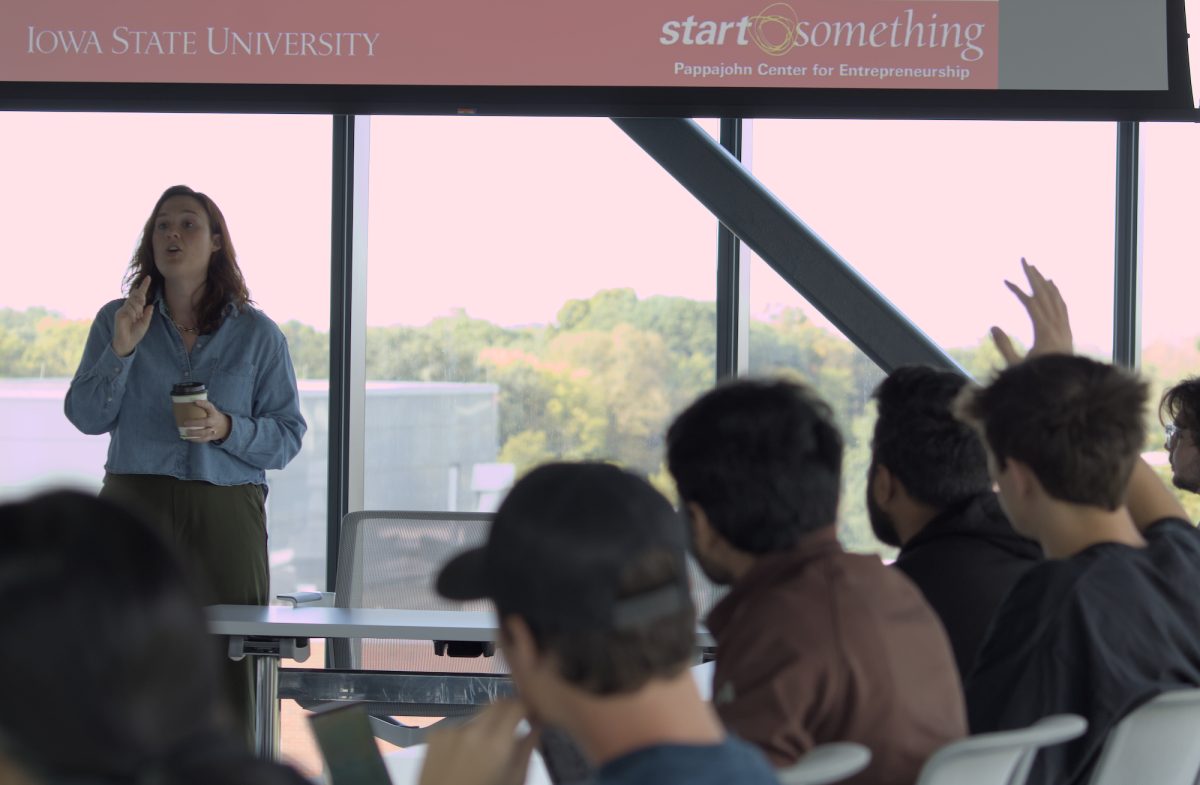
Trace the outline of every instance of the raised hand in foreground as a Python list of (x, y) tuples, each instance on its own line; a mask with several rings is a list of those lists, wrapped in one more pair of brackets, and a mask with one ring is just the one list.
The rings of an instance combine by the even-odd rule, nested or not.
[[(1073, 340), (1066, 303), (1053, 281), (1046, 278), (1022, 257), (1022, 268), (1030, 285), (1031, 293), (1026, 295), (1016, 284), (1006, 280), (1005, 284), (1018, 298), (1030, 316), (1033, 326), (1033, 344), (1026, 357), (1057, 353), (1064, 354), (1073, 354)], [(1009, 336), (998, 326), (992, 326), (991, 334), (999, 352), (1010, 367), (1023, 359), (1016, 351)]]

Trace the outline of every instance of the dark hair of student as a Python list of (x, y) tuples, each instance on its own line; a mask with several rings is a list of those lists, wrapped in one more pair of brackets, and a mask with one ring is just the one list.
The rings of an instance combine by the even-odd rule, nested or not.
[(1200, 427), (1200, 377), (1191, 377), (1181, 381), (1164, 392), (1159, 408), (1159, 419), (1164, 426), (1173, 424), (1182, 430), (1192, 432), (1191, 438), (1195, 439), (1195, 433)]
[(207, 632), (202, 610), (172, 551), (150, 529), (120, 507), (78, 492), (55, 492), (20, 503), (0, 505), (0, 625), (6, 645), (0, 647), (0, 755), (41, 783), (159, 783), (163, 785), (302, 785), (306, 781), (291, 769), (254, 758), (237, 732), (219, 686), (218, 644)]
[(1001, 372), (991, 384), (974, 392), (963, 402), (963, 416), (979, 424), (999, 469), (1011, 458), (1022, 462), (1031, 469), (1049, 495), (1063, 501), (1114, 510), (1124, 502), (1128, 481), (1145, 441), (1146, 384), (1136, 376), (1120, 368), (1079, 356), (1054, 354), (1029, 359)]
[(253, 302), (249, 297), (248, 290), (237, 261), (235, 249), (223, 214), (211, 198), (184, 185), (177, 185), (169, 188), (160, 196), (145, 223), (136, 249), (130, 263), (124, 283), (126, 293), (137, 286), (147, 274), (152, 282), (148, 301), (163, 289), (164, 278), (155, 265), (152, 243), (155, 222), (162, 205), (170, 198), (177, 196), (191, 197), (199, 202), (207, 216), (211, 233), (221, 238), (220, 248), (215, 251), (209, 263), (205, 290), (196, 308), (199, 332), (203, 334), (214, 332), (220, 325), (227, 305), (231, 303), (240, 308)]
[(960, 374), (925, 366), (903, 366), (895, 370), (877, 386), (872, 395), (878, 408), (872, 443), (872, 463), (884, 466), (903, 483), (905, 489), (915, 500), (936, 509), (943, 509), (965, 498), (988, 491), (991, 487), (983, 445), (974, 429), (954, 417), (951, 405), (968, 381)]
[(667, 462), (683, 502), (699, 504), (718, 533), (736, 548), (755, 555), (791, 549), (806, 533), (837, 522), (843, 443), (829, 406), (807, 386), (794, 380), (736, 380), (722, 384), (702, 396), (677, 417), (667, 433)]

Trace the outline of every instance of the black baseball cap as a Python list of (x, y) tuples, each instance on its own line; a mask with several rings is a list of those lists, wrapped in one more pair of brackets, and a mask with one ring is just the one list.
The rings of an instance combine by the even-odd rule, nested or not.
[[(515, 484), (496, 513), (486, 544), (453, 557), (441, 570), (435, 583), (438, 593), (453, 600), (492, 599), (501, 615), (518, 614), (537, 627), (559, 631), (592, 630), (605, 631), (639, 627), (685, 610), (694, 612), (686, 570), (686, 530), (669, 502), (645, 480), (618, 467), (602, 463), (550, 463), (534, 469)], [(677, 567), (670, 581), (629, 596), (618, 591), (622, 572), (638, 555), (662, 552), (676, 561)]]

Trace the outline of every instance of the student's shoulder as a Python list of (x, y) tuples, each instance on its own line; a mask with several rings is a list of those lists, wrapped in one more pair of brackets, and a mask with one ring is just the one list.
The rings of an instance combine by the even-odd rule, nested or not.
[(1186, 520), (1171, 517), (1163, 519), (1152, 524), (1143, 531), (1147, 544), (1147, 552), (1152, 563), (1163, 566), (1173, 564), (1180, 565), (1193, 574), (1200, 575), (1195, 568), (1200, 568), (1200, 530)]
[(723, 785), (731, 781), (750, 785), (766, 785), (776, 783), (773, 771), (760, 751), (734, 736), (728, 736), (721, 744), (701, 745), (667, 744), (645, 747), (604, 766), (593, 785), (658, 785), (664, 782), (686, 782), (690, 785)]
[(1167, 517), (1150, 524), (1144, 530), (1144, 535), (1149, 542), (1167, 542), (1184, 544), (1189, 547), (1200, 548), (1200, 532), (1195, 525), (1181, 518), (1173, 517)]
[(1031, 619), (1060, 612), (1069, 605), (1078, 594), (1081, 584), (1085, 582), (1090, 570), (1090, 563), (1086, 560), (1073, 558), (1063, 559), (1047, 559), (1032, 565), (1016, 580), (997, 613), (1003, 616)]

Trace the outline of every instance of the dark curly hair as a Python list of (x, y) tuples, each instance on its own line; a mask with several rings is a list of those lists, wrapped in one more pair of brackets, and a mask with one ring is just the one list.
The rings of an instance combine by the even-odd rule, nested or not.
[(755, 555), (792, 548), (804, 534), (836, 522), (840, 488), (843, 442), (829, 406), (805, 384), (780, 379), (742, 380), (723, 383), (698, 399), (674, 420), (667, 433), (667, 462), (683, 502), (699, 504), (720, 536), (738, 549)]
[(991, 487), (983, 445), (974, 429), (955, 418), (951, 410), (954, 401), (968, 381), (960, 374), (925, 366), (903, 366), (894, 371), (876, 387), (872, 395), (877, 405), (877, 416), (872, 443), (872, 464), (884, 466), (896, 476), (915, 500), (937, 509), (944, 509), (967, 497), (988, 491)]
[(1173, 424), (1184, 431), (1196, 431), (1200, 426), (1200, 377), (1189, 377), (1171, 387), (1164, 393), (1159, 406), (1159, 419), (1161, 424), (1166, 425)]

